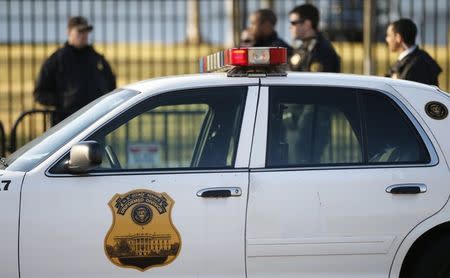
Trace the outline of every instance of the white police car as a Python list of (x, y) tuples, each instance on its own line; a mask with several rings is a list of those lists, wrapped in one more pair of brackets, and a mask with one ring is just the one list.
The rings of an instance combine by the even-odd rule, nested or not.
[(240, 66), (227, 75), (253, 77), (232, 77), (219, 73), (160, 78), (129, 85), (95, 101), (9, 157), (0, 173), (0, 190), (1, 228), (0, 276), (9, 278), (72, 277), (411, 277), (449, 277), (450, 273), (450, 143), (449, 96), (436, 88), (416, 83), (375, 77), (329, 74), (285, 73), (275, 68), (286, 59), (284, 49), (233, 49), (203, 60), (201, 66), (207, 70), (224, 62)]

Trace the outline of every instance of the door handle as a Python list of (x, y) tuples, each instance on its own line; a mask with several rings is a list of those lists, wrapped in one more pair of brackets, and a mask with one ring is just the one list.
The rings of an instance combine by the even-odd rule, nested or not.
[(421, 184), (417, 183), (419, 184), (398, 184), (392, 185), (386, 188), (386, 192), (388, 193), (395, 194), (413, 194), (424, 193), (427, 191), (427, 187), (425, 184)]
[(222, 198), (233, 197), (237, 197), (242, 195), (242, 191), (241, 188), (237, 187), (217, 187), (213, 188), (209, 188), (203, 189), (197, 192), (197, 196), (199, 197), (208, 198)]

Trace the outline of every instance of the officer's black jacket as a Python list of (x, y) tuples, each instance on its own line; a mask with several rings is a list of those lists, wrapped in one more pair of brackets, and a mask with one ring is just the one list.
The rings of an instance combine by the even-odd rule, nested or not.
[(51, 55), (44, 63), (42, 67), (35, 86), (34, 95), (36, 101), (44, 105), (54, 106), (56, 111), (54, 122), (57, 123), (93, 100), (110, 91), (116, 87), (116, 80), (110, 66), (103, 56), (97, 53), (92, 46), (87, 46), (81, 49), (71, 46), (66, 42), (64, 46)]
[(275, 31), (272, 35), (266, 38), (259, 40), (257, 40), (255, 41), (253, 46), (258, 47), (283, 47), (287, 48), (287, 53), (288, 57), (292, 55), (292, 47), (280, 38), (278, 36), (276, 32)]
[(431, 85), (438, 85), (438, 77), (442, 70), (438, 64), (432, 59), (428, 53), (416, 47), (416, 49), (412, 52), (399, 61), (398, 61), (390, 67), (389, 72), (385, 75), (388, 77), (395, 77), (401, 79), (409, 80)]
[(323, 37), (322, 33), (318, 33), (314, 39), (316, 40), (314, 47), (310, 50), (311, 49), (299, 48), (293, 50), (293, 54), (289, 62), (290, 69), (293, 71), (303, 71), (308, 72), (312, 71), (325, 72), (340, 72), (340, 58), (336, 52), (330, 41)]

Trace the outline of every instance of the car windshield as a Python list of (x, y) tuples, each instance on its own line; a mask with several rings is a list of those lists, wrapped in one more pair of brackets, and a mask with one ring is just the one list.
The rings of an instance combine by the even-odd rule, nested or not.
[(80, 133), (86, 128), (97, 121), (103, 116), (110, 111), (139, 93), (135, 91), (129, 90), (118, 89), (92, 102), (75, 113), (60, 123), (56, 125), (47, 131), (41, 136), (35, 139), (16, 151), (7, 158), (6, 163), (8, 165), (7, 170), (16, 171), (29, 171), (44, 160), (74, 137)]

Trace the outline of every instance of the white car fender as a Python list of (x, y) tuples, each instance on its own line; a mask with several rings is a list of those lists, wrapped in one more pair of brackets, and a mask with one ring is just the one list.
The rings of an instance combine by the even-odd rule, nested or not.
[(402, 265), (408, 252), (415, 242), (423, 235), (430, 230), (439, 225), (444, 223), (449, 222), (449, 216), (450, 212), (449, 199), (441, 210), (431, 217), (425, 220), (419, 224), (405, 237), (397, 251), (395, 255), (391, 266), (390, 273), (389, 277), (399, 277)]

